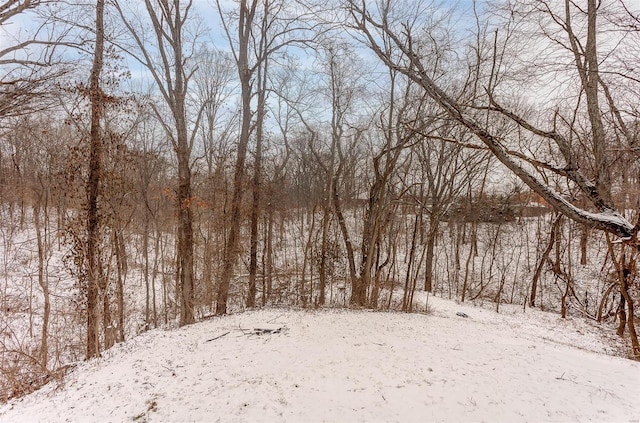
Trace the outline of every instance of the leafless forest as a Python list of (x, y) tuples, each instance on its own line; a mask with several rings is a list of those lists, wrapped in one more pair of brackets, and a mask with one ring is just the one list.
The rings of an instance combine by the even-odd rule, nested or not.
[(413, 301), (416, 291), (499, 309), (504, 303), (539, 308), (572, 317), (596, 320), (628, 340), (629, 358), (640, 357), (634, 319), (637, 314), (640, 205), (640, 4), (631, 0), (524, 0), (443, 2), (378, 0), (181, 0), (97, 1), (0, 0), (0, 401), (23, 394), (60, 375), (71, 362), (98, 356), (116, 343), (155, 327), (190, 324), (199, 320), (256, 307), (356, 307), (429, 313), (428, 305)]

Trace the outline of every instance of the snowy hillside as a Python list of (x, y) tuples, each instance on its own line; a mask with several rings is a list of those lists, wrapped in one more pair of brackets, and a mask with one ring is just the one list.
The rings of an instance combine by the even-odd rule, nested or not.
[[(263, 310), (213, 319), (174, 331), (154, 330), (107, 351), (101, 359), (78, 364), (59, 388), (52, 384), (33, 394), (0, 407), (0, 422), (177, 422), (281, 422), (393, 422), (456, 421), (518, 422), (571, 421), (630, 422), (640, 419), (637, 399), (640, 395), (640, 363), (609, 355), (614, 352), (602, 329), (579, 319), (560, 319), (557, 315), (505, 307), (501, 313), (430, 298), (431, 315), (338, 310), (308, 311)], [(255, 329), (263, 329), (267, 333), (257, 334)]]

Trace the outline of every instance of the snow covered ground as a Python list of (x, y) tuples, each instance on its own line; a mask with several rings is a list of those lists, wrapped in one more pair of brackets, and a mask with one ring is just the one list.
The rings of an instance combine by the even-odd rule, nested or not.
[[(562, 319), (556, 314), (505, 307), (499, 313), (431, 297), (431, 314), (411, 314), (340, 310), (303, 311), (263, 310), (216, 318), (174, 331), (153, 330), (106, 352), (102, 358), (79, 364), (68, 374), (62, 386), (49, 385), (25, 398), (14, 400), (0, 408), (0, 422), (282, 422), (450, 422), (484, 421), (489, 422), (639, 422), (640, 363), (614, 356), (618, 352), (615, 339), (608, 340), (607, 330), (580, 319)], [(271, 330), (282, 328), (278, 333), (253, 334), (256, 328)]]

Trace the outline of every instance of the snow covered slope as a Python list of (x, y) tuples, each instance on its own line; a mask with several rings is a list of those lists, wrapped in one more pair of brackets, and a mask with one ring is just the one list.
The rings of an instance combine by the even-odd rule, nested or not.
[(433, 314), (378, 313), (362, 311), (326, 310), (317, 312), (265, 310), (217, 318), (174, 331), (152, 331), (108, 351), (103, 358), (79, 364), (67, 377), (63, 387), (49, 386), (25, 398), (11, 402), (0, 409), (0, 422), (282, 422), (432, 422), (436, 421), (537, 422), (556, 421), (634, 422), (640, 420), (640, 363), (604, 354), (609, 347), (598, 327), (580, 320), (562, 320), (556, 315), (527, 310), (506, 309), (502, 314), (431, 298)]

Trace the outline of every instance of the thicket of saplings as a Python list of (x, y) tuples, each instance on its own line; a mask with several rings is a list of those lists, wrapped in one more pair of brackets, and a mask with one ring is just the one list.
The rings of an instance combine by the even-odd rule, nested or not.
[[(571, 222), (535, 200), (536, 196), (519, 192), (498, 195), (477, 192), (469, 196), (452, 198), (438, 217), (437, 231), (431, 231), (435, 219), (421, 200), (389, 203), (373, 267), (371, 286), (367, 290), (367, 303), (370, 308), (411, 312), (429, 312), (428, 295), (491, 306), (498, 312), (502, 304), (517, 304), (525, 310), (530, 307), (596, 320), (612, 326), (622, 306), (617, 278), (604, 235)], [(85, 355), (86, 321), (86, 276), (77, 270), (84, 268), (82, 198), (74, 195), (68, 173), (61, 172), (61, 180), (36, 178), (28, 182), (14, 175), (13, 184), (3, 184), (3, 201), (1, 205), (2, 266), (0, 364), (0, 399), (4, 401), (30, 392), (61, 374)], [(110, 179), (120, 190), (105, 196), (101, 219), (101, 341), (104, 349), (146, 330), (176, 324), (179, 304), (176, 281), (175, 232), (171, 193), (158, 175), (147, 179), (144, 191), (125, 175), (134, 167), (125, 166), (121, 175)], [(256, 279), (258, 307), (349, 307), (351, 285), (349, 263), (344, 234), (335, 215), (323, 212), (323, 196), (295, 201), (285, 195), (285, 185), (273, 186), (267, 187), (269, 205), (259, 222), (263, 236), (258, 249), (259, 264)], [(206, 187), (202, 181), (202, 196), (196, 208), (196, 313), (199, 319), (209, 318), (215, 311), (216, 275), (220, 272), (225, 229), (224, 191), (219, 187)], [(349, 240), (357, 254), (367, 202), (353, 195), (342, 202)], [(230, 311), (245, 310), (248, 287), (248, 262), (240, 261), (230, 292)], [(248, 229), (243, 235), (243, 244), (248, 244)], [(12, 173), (5, 167), (4, 183)], [(131, 189), (123, 194), (123, 185)], [(630, 291), (637, 298), (637, 288)]]

